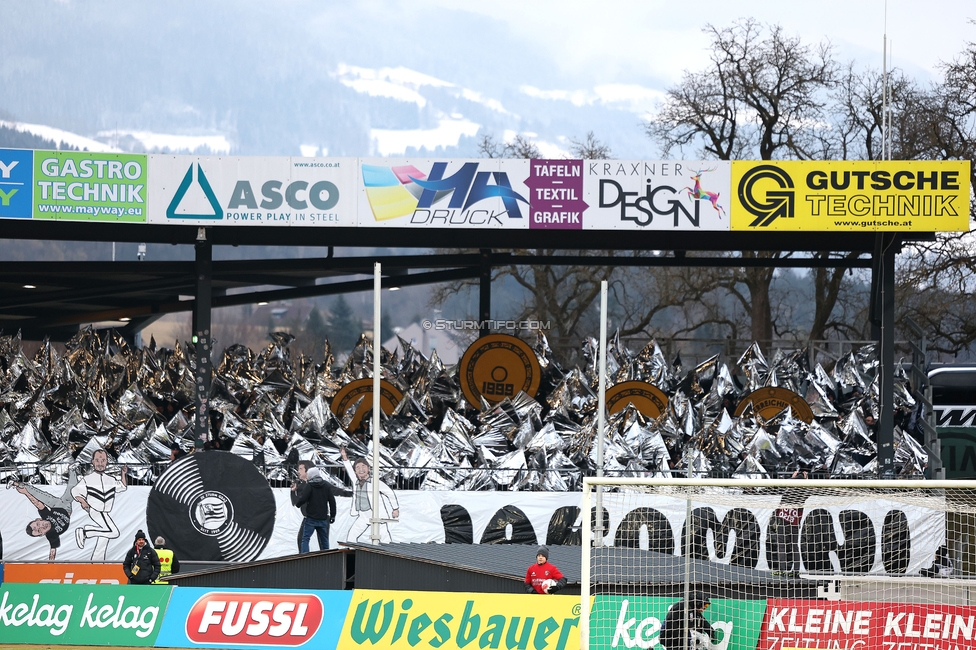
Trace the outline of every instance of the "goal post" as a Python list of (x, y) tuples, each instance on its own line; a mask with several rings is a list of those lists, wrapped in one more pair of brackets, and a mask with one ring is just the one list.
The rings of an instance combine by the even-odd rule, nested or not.
[(787, 648), (827, 648), (839, 650), (950, 650), (956, 647), (976, 647), (976, 481), (775, 479), (711, 479), (590, 477), (583, 480), (582, 509), (581, 648), (644, 648), (734, 650), (783, 650)]

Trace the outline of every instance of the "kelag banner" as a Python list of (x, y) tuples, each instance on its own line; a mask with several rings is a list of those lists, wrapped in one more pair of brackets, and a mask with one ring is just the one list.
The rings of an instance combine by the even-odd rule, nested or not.
[(511, 648), (543, 650), (574, 650), (579, 648), (580, 596), (426, 592), (363, 590), (356, 589), (353, 595), (338, 644), (338, 649), (401, 648), (431, 647), (446, 650), (466, 648)]
[(24, 644), (152, 646), (159, 632), (172, 587), (155, 585), (149, 586), (126, 585), (122, 586), (48, 585), (37, 585), (5, 583), (0, 590), (0, 637), (5, 643)]
[[(675, 598), (632, 596), (609, 596), (599, 595), (594, 598), (590, 619), (590, 648), (594, 650), (604, 650), (612, 648), (662, 648), (659, 639), (661, 625), (671, 605), (680, 600)], [(766, 600), (730, 600), (711, 598), (711, 605), (703, 614), (714, 630), (712, 647), (716, 650), (754, 650), (759, 636), (766, 606)]]
[(419, 228), (428, 229), (742, 231), (900, 231), (905, 232), (968, 231), (970, 161), (655, 161), (467, 159), (422, 158), (402, 159), (145, 155), (0, 149), (0, 218), (83, 220), (210, 226)]
[(929, 604), (854, 602), (812, 600), (771, 600), (768, 604), (758, 648), (762, 650), (780, 650), (791, 647), (816, 648), (856, 648), (860, 650), (891, 650), (895, 648), (937, 650), (950, 650), (973, 647), (976, 615), (976, 607)]
[(336, 648), (353, 591), (256, 590), (177, 587), (174, 591), (156, 645), (162, 647), (274, 648), (281, 647)]

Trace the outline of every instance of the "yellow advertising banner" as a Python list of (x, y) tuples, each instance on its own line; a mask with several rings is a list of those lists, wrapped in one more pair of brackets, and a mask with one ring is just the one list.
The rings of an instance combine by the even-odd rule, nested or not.
[(732, 161), (732, 231), (844, 231), (848, 232), (885, 231), (917, 232), (968, 231), (970, 210), (970, 161)]
[(579, 620), (581, 607), (579, 596), (565, 595), (463, 593), (363, 590), (354, 591), (337, 648), (342, 649), (431, 647), (444, 649), (477, 648), (498, 648), (546, 650), (577, 650), (580, 646)]

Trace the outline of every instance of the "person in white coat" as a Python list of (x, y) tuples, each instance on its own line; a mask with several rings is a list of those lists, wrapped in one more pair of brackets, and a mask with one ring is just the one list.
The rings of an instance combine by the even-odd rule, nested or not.
[(81, 504), (82, 508), (87, 512), (93, 523), (76, 529), (76, 541), (80, 549), (84, 548), (87, 538), (98, 538), (90, 560), (105, 562), (109, 541), (118, 538), (120, 533), (110, 514), (117, 494), (126, 490), (126, 466), (122, 466), (121, 481), (105, 473), (108, 463), (108, 453), (103, 449), (97, 449), (92, 456), (93, 471), (81, 478), (71, 491), (72, 497)]
[[(341, 455), (345, 469), (353, 485), (350, 513), (352, 518), (352, 523), (346, 535), (346, 542), (371, 542), (372, 499), (373, 489), (370, 463), (364, 458), (357, 458), (352, 464), (348, 459), (345, 448), (341, 448)], [(378, 483), (381, 519), (397, 519), (399, 515), (399, 507), (397, 498), (393, 490), (381, 480)], [(390, 543), (392, 539), (386, 521), (379, 524), (380, 543)]]

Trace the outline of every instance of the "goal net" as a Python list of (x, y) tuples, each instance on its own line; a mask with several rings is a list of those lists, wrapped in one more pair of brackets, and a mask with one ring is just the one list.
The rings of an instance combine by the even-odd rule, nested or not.
[(976, 647), (976, 593), (976, 580), (972, 580), (976, 537), (976, 481), (886, 481), (585, 478), (583, 492), (581, 648), (664, 648), (668, 650), (787, 650), (793, 648), (844, 650), (951, 650)]

